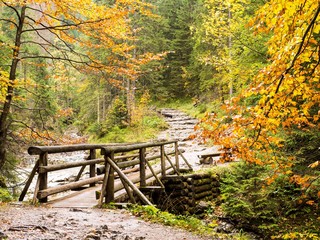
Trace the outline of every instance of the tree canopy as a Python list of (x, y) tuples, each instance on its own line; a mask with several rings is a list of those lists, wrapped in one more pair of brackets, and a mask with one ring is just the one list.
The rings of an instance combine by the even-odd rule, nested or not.
[[(27, 0), (25, 1), (0, 1), (1, 14), (0, 22), (3, 35), (1, 41), (1, 93), (0, 102), (1, 106), (0, 117), (0, 170), (4, 163), (8, 137), (15, 139), (14, 135), (8, 136), (9, 130), (14, 125), (22, 125), (38, 135), (39, 129), (31, 123), (27, 123), (19, 118), (17, 112), (28, 109), (32, 109), (40, 114), (40, 120), (44, 124), (42, 116), (47, 114), (48, 106), (43, 105), (35, 107), (34, 102), (22, 103), (16, 100), (21, 100), (34, 93), (39, 96), (38, 89), (47, 90), (53, 80), (48, 74), (53, 73), (59, 63), (65, 64), (59, 68), (75, 68), (80, 74), (109, 76), (105, 80), (118, 87), (122, 86), (123, 80), (134, 81), (139, 73), (139, 66), (151, 58), (150, 54), (134, 56), (133, 52), (135, 40), (130, 21), (130, 16), (137, 13), (145, 15), (151, 15), (149, 5), (140, 1), (117, 1), (113, 3), (96, 3), (90, 0), (78, 1), (45, 1)], [(37, 66), (44, 73), (31, 76), (26, 67), (33, 68)], [(16, 134), (20, 130), (16, 129), (12, 134)], [(24, 70), (20, 71), (20, 65)], [(44, 71), (49, 71), (47, 75)]]
[[(268, 49), (268, 64), (258, 72), (246, 89), (222, 106), (225, 110), (224, 116), (212, 118), (209, 114), (204, 120), (208, 127), (203, 132), (205, 138), (213, 139), (216, 143), (232, 150), (236, 157), (252, 163), (271, 166), (273, 171), (268, 180), (270, 184), (278, 176), (284, 174), (289, 175), (292, 182), (302, 185), (305, 190), (309, 190), (319, 177), (317, 171), (310, 171), (310, 168), (316, 168), (319, 164), (319, 138), (318, 140), (320, 110), (319, 105), (319, 59), (320, 4), (316, 1), (272, 1), (268, 2), (257, 12), (255, 17), (250, 22), (250, 26), (254, 29), (256, 34), (264, 33), (272, 35), (267, 43)], [(305, 159), (305, 169), (301, 171), (294, 168), (302, 155)], [(296, 133), (295, 142), (304, 141), (290, 149), (290, 142)], [(302, 134), (316, 140), (312, 146), (303, 138)], [(309, 158), (305, 155), (309, 152)]]

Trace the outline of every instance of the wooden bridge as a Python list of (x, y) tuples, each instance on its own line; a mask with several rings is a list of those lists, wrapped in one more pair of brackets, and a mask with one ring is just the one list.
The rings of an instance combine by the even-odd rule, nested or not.
[[(97, 200), (92, 204), (100, 206), (104, 203), (108, 203), (116, 201), (121, 201), (125, 198), (134, 203), (138, 200), (145, 204), (152, 204), (151, 199), (147, 197), (148, 193), (163, 191), (164, 187), (162, 179), (168, 175), (178, 175), (187, 170), (192, 172), (192, 168), (179, 149), (177, 141), (168, 141), (164, 142), (155, 142), (132, 144), (90, 144), (59, 146), (33, 146), (28, 149), (29, 154), (39, 156), (20, 196), (19, 201), (23, 201), (33, 179), (37, 177), (36, 185), (34, 191), (33, 202), (39, 201), (43, 203), (50, 202), (50, 196), (67, 191), (86, 187), (86, 189), (70, 196), (65, 197), (59, 202), (68, 201), (72, 203), (86, 201), (88, 198)], [(48, 185), (50, 175), (47, 173), (65, 170), (71, 168), (80, 168), (78, 173), (74, 181), (62, 185), (50, 187)], [(82, 160), (58, 164), (50, 164), (50, 155), (58, 153), (76, 152), (74, 151), (90, 151), (86, 160)], [(83, 178), (83, 172), (87, 167), (89, 170), (89, 176)], [(181, 168), (183, 161), (185, 168)]]

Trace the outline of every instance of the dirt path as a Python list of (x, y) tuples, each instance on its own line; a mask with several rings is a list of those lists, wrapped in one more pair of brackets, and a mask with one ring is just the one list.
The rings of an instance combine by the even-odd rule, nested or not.
[(62, 208), (50, 208), (23, 206), (4, 205), (6, 206), (0, 206), (0, 239), (12, 239), (16, 240), (21, 239), (76, 239), (138, 240), (142, 239), (159, 240), (179, 240), (183, 239), (187, 240), (204, 239), (189, 232), (175, 228), (163, 226), (159, 224), (150, 223), (133, 216), (128, 212), (124, 210), (94, 209)]

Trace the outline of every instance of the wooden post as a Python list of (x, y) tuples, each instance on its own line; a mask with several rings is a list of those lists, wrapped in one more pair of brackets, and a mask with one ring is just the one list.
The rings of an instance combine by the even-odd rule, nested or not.
[(186, 164), (187, 164), (190, 170), (193, 170), (192, 167), (183, 155), (181, 151), (179, 150), (178, 149), (179, 154), (182, 158)]
[(175, 173), (176, 171), (177, 175), (180, 175), (179, 170), (178, 172), (176, 168), (168, 156), (165, 154), (165, 156), (171, 166), (174, 170)]
[(135, 204), (136, 202), (134, 198), (133, 194), (130, 189), (128, 185), (123, 179), (123, 178), (120, 177), (121, 183), (122, 181), (123, 186), (125, 189), (131, 202), (131, 203)]
[(162, 178), (166, 176), (166, 169), (165, 158), (164, 145), (161, 145), (160, 150), (161, 167), (161, 172)]
[(39, 159), (38, 159), (35, 164), (35, 165), (32, 170), (27, 181), (25, 186), (23, 190), (20, 195), (19, 200), (19, 201), (23, 201), (26, 194), (35, 175), (35, 174), (38, 170), (39, 163)]
[[(110, 203), (110, 202), (114, 201), (114, 168), (110, 168), (107, 185), (106, 186), (106, 196), (105, 201), (106, 203)], [(109, 153), (111, 154), (105, 155), (105, 161), (106, 167), (109, 163), (109, 161), (112, 161), (115, 165), (114, 160), (114, 152)]]
[(40, 179), (38, 175), (38, 179), (37, 179), (34, 191), (34, 195), (32, 200), (32, 204), (35, 205), (37, 202), (37, 198), (39, 189)]
[[(90, 167), (89, 173), (90, 173), (89, 177), (92, 178), (96, 176), (95, 170), (96, 164), (91, 164)], [(95, 149), (91, 149), (90, 152), (89, 158), (88, 160), (96, 159), (96, 151)], [(92, 183), (88, 186), (92, 187), (95, 186), (95, 183)]]
[(86, 166), (82, 166), (74, 181), (76, 182), (79, 181)]
[[(48, 184), (47, 182), (48, 176), (47, 172), (43, 172), (45, 173), (39, 173), (39, 191), (44, 190), (48, 188)], [(42, 153), (41, 153), (39, 157), (39, 167), (43, 166), (47, 166), (48, 160), (48, 153), (46, 152)], [(48, 198), (46, 197), (42, 198), (38, 200), (43, 203), (47, 202)]]
[(163, 189), (164, 187), (165, 189), (165, 187), (158, 176), (157, 175), (156, 173), (147, 159), (146, 158), (146, 162), (151, 172)]
[(108, 183), (110, 168), (110, 164), (107, 164), (105, 168), (104, 178), (101, 190), (99, 199), (98, 203), (98, 207), (101, 207), (103, 202), (103, 198), (105, 197), (106, 193), (106, 187)]
[(139, 164), (140, 168), (140, 185), (141, 187), (145, 187), (146, 185), (146, 163), (145, 154), (146, 150), (145, 148), (141, 148), (139, 151), (140, 165)]
[(176, 142), (174, 143), (175, 151), (175, 163), (177, 171), (180, 172), (179, 159), (179, 154), (178, 150), (179, 152), (178, 147), (178, 142)]

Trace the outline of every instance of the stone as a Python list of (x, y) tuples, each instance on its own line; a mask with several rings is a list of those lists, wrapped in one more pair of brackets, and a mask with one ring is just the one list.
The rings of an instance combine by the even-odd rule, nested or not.
[(0, 232), (0, 239), (7, 239), (8, 237), (6, 234), (1, 231)]

